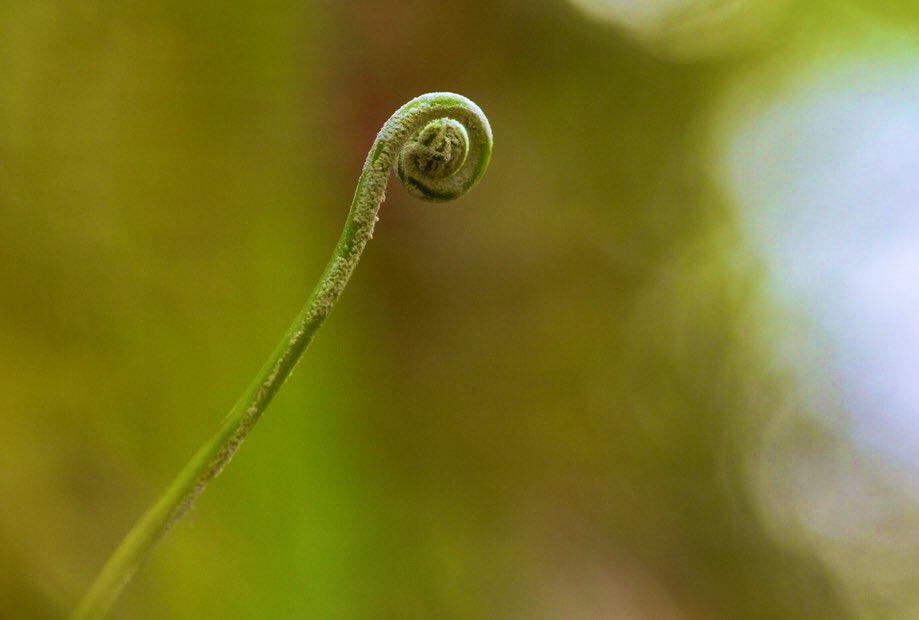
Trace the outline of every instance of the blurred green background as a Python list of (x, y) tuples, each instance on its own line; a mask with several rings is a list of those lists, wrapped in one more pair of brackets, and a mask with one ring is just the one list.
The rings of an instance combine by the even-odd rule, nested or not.
[[(828, 292), (785, 272), (795, 238), (804, 261), (816, 251), (808, 235), (845, 216), (817, 205), (792, 236), (783, 226), (842, 180), (878, 179), (858, 201), (877, 216), (819, 247), (867, 249), (852, 240), (900, 210), (878, 198), (905, 186), (897, 232), (914, 231), (919, 164), (917, 107), (919, 10), (914, 2), (622, 0), (152, 2), (1, 0), (0, 22), (0, 620), (65, 617), (122, 536), (235, 402), (305, 299), (337, 239), (365, 155), (379, 127), (400, 104), (423, 92), (449, 89), (474, 99), (488, 114), (496, 139), (492, 165), (480, 186), (454, 204), (420, 204), (392, 181), (375, 236), (343, 298), (300, 365), (232, 464), (155, 551), (114, 608), (112, 618), (622, 619), (635, 620), (915, 618), (919, 608), (917, 475), (914, 408), (879, 436), (870, 413), (892, 408), (847, 392), (859, 377), (893, 376), (866, 351), (874, 336), (847, 314), (844, 333), (868, 333), (852, 352), (820, 312), (847, 283)], [(887, 109), (866, 102), (892, 105), (904, 119), (875, 147)], [(830, 86), (861, 97), (842, 111), (808, 105), (841, 99)], [(917, 368), (906, 349), (892, 364), (907, 376)], [(871, 61), (903, 70), (880, 83)], [(867, 62), (867, 87), (845, 72)], [(907, 443), (890, 454), (883, 439), (896, 436)]]

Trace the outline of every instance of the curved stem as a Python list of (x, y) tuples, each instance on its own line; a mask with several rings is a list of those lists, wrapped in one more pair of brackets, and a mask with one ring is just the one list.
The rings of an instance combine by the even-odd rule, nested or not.
[(214, 435), (202, 445), (164, 492), (125, 536), (71, 616), (71, 620), (97, 620), (103, 618), (124, 587), (153, 547), (190, 508), (195, 500), (224, 468), (296, 365), (304, 351), (341, 294), (372, 234), (390, 172), (398, 164), (399, 177), (411, 192), (426, 200), (443, 201), (457, 197), (476, 184), (486, 169), (490, 158), (492, 138), (488, 121), (478, 106), (464, 97), (450, 93), (433, 93), (417, 97), (400, 108), (386, 123), (379, 133), (364, 165), (345, 226), (331, 259), (305, 305), (254, 380), (223, 421)]

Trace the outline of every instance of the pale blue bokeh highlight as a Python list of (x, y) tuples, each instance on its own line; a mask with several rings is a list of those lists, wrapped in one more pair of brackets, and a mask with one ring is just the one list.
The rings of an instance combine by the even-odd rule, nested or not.
[(778, 295), (813, 325), (817, 337), (827, 344), (826, 367), (807, 371), (828, 373), (841, 392), (851, 418), (851, 433), (856, 442), (900, 466), (919, 472), (919, 220), (919, 62), (919, 56), (843, 60), (833, 71), (821, 71), (812, 82), (792, 90), (740, 127), (728, 149), (725, 162), (730, 187), (739, 204), (741, 225), (768, 265)]
[(919, 605), (919, 563), (914, 552), (919, 523), (919, 201), (919, 54), (911, 44), (887, 35), (872, 42), (827, 43), (789, 56), (792, 60), (765, 66), (730, 91), (720, 112), (713, 171), (731, 204), (742, 242), (763, 267), (763, 293), (775, 311), (755, 329), (795, 387), (776, 397), (779, 406), (748, 422), (761, 447), (750, 467), (750, 488), (763, 518), (777, 539), (821, 558), (859, 618), (913, 618)]

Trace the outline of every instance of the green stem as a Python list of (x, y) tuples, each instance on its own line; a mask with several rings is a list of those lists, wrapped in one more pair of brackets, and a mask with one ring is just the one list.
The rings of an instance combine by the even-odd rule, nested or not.
[(471, 189), (479, 180), (487, 167), (491, 155), (492, 137), (488, 121), (476, 104), (462, 96), (450, 93), (430, 93), (416, 98), (401, 107), (386, 123), (379, 133), (364, 165), (344, 229), (331, 259), (305, 305), (254, 380), (226, 417), (215, 434), (198, 450), (165, 491), (125, 536), (71, 616), (71, 620), (97, 620), (103, 618), (152, 548), (190, 508), (196, 499), (227, 464), (288, 376), (341, 294), (372, 234), (390, 172), (394, 167), (406, 188), (418, 197), (435, 202), (451, 200)]

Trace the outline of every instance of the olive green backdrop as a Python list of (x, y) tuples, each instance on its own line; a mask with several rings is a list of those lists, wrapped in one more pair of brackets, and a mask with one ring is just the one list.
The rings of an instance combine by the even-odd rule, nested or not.
[(708, 156), (720, 96), (750, 69), (867, 19), (917, 30), (919, 14), (910, 3), (865, 3), (863, 18), (821, 3), (798, 3), (757, 43), (692, 57), (656, 49), (560, 0), (180, 2), (2, 0), (0, 12), (0, 619), (64, 618), (122, 535), (230, 408), (307, 296), (337, 238), (366, 151), (386, 117), (412, 96), (431, 90), (453, 90), (474, 99), (488, 114), (495, 133), (495, 157), (480, 187), (455, 203), (434, 206), (413, 200), (393, 181), (375, 236), (346, 293), (297, 370), (237, 457), (140, 570), (113, 611), (112, 618), (511, 619), (515, 618), (802, 619), (855, 617), (846, 595), (814, 554), (782, 543), (765, 527), (744, 474), (756, 455), (757, 419), (782, 403), (791, 380), (765, 344), (773, 311), (762, 292), (763, 268), (741, 243), (732, 209), (712, 180)]

